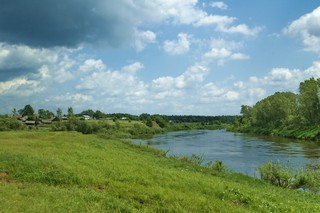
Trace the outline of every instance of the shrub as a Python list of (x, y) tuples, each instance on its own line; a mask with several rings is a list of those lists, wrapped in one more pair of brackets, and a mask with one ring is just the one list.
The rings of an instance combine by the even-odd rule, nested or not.
[(210, 161), (207, 166), (208, 168), (219, 172), (223, 172), (226, 171), (227, 167), (222, 161), (216, 160), (217, 161), (213, 162)]
[(6, 116), (0, 116), (0, 131), (18, 130), (21, 130), (26, 128), (26, 126), (22, 123), (18, 121), (14, 118), (13, 118)]
[(314, 169), (310, 167), (306, 169), (301, 168), (296, 170), (291, 169), (288, 165), (283, 166), (279, 161), (275, 163), (271, 162), (268, 162), (259, 167), (259, 171), (262, 179), (274, 185), (286, 188), (295, 188), (293, 189), (301, 188), (305, 188), (312, 191), (318, 191), (320, 188), (320, 174), (318, 169)]
[(292, 171), (288, 166), (283, 166), (278, 160), (276, 163), (270, 162), (268, 162), (259, 167), (259, 170), (261, 178), (262, 179), (274, 185), (286, 188), (290, 188), (294, 185), (294, 175)]

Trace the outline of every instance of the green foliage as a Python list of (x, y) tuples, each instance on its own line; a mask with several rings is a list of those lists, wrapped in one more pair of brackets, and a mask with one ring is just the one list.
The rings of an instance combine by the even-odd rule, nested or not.
[(44, 119), (48, 119), (53, 117), (55, 115), (53, 113), (48, 110), (43, 109), (39, 109), (38, 112), (40, 118)]
[(268, 162), (259, 167), (259, 170), (261, 178), (262, 179), (274, 185), (286, 188), (292, 188), (294, 185), (294, 181), (295, 181), (293, 172), (292, 171), (289, 166), (283, 166), (279, 161), (275, 163), (271, 162)]
[(60, 120), (62, 116), (62, 109), (60, 108), (58, 108), (56, 112), (57, 114), (57, 116)]
[(202, 153), (202, 155), (192, 154), (192, 156), (188, 156), (186, 155), (182, 156), (178, 156), (174, 155), (170, 156), (170, 158), (180, 161), (189, 163), (190, 164), (197, 166), (201, 166), (204, 160), (203, 155)]
[(320, 140), (320, 134), (319, 130), (320, 122), (320, 80), (312, 78), (301, 83), (299, 88), (300, 92), (299, 94), (294, 94), (290, 92), (278, 92), (258, 102), (252, 107), (243, 105), (241, 108), (242, 118), (237, 121), (229, 130), (262, 134), (284, 136), (293, 138), (313, 140)]
[(214, 162), (209, 162), (207, 166), (208, 168), (218, 172), (225, 172), (227, 170), (227, 166), (221, 161), (217, 160)]
[(310, 167), (306, 169), (301, 168), (294, 171), (289, 165), (282, 165), (279, 161), (275, 163), (273, 162), (268, 162), (260, 166), (259, 170), (261, 178), (262, 179), (276, 186), (279, 186), (285, 188), (292, 188), (296, 189), (301, 188), (306, 188), (313, 191), (318, 192), (320, 189), (320, 173), (318, 169), (313, 169)]
[(319, 97), (320, 93), (319, 89), (320, 85), (320, 79), (314, 80), (316, 79), (312, 78), (310, 79), (300, 83), (300, 87), (299, 88), (300, 92), (299, 99), (299, 112), (303, 118), (302, 122), (305, 123), (313, 125), (320, 122), (320, 102)]
[(29, 105), (27, 105), (22, 109), (19, 110), (19, 113), (23, 116), (29, 116), (27, 117), (32, 116), (34, 116), (34, 110), (31, 105), (27, 104)]
[(67, 114), (68, 117), (73, 117), (74, 115), (73, 108), (72, 107), (68, 107)]
[(148, 116), (146, 119), (146, 124), (148, 127), (152, 127), (153, 126), (153, 122), (152, 121), (151, 116)]
[(153, 116), (152, 116), (154, 121), (162, 128), (165, 128), (168, 124), (168, 123), (163, 116), (159, 115), (155, 115)]
[(23, 123), (18, 121), (14, 118), (6, 116), (0, 116), (0, 131), (4, 131), (17, 130), (22, 130), (26, 128), (26, 127)]

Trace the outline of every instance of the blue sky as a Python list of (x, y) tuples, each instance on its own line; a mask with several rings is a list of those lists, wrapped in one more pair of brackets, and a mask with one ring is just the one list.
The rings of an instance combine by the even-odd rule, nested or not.
[(26, 104), (30, 104), (36, 109), (44, 108), (55, 112), (57, 108), (62, 108), (65, 113), (71, 105), (76, 113), (86, 109), (100, 110), (107, 113), (122, 112), (134, 114), (148, 113), (153, 114), (231, 115), (239, 113), (241, 104), (251, 105), (277, 91), (287, 91), (298, 92), (299, 83), (311, 77), (320, 78), (320, 9), (319, 1), (283, 0), (204, 1), (196, 0), (120, 0), (116, 1), (100, 0), (58, 0), (54, 1), (32, 0), (27, 1), (15, 0), (8, 1), (0, 0), (0, 113), (10, 113), (13, 108), (22, 109)]

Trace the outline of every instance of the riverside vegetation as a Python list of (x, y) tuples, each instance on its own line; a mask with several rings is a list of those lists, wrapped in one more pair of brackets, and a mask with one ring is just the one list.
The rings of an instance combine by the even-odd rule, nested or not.
[(259, 134), (272, 135), (298, 139), (320, 141), (320, 79), (310, 79), (300, 83), (299, 93), (295, 94), (291, 92), (278, 92), (258, 102), (253, 107), (245, 105), (241, 106), (241, 113), (243, 116), (237, 120), (233, 126), (229, 128), (229, 130)]
[[(202, 160), (201, 156), (194, 155), (189, 157), (166, 156), (166, 152), (141, 145), (136, 145), (125, 139), (137, 136), (149, 131), (159, 131), (157, 126), (149, 127), (143, 123), (135, 121), (69, 121), (53, 123), (50, 127), (44, 125), (30, 130), (10, 131), (1, 131), (0, 144), (0, 206), (1, 212), (320, 212), (320, 195), (275, 187), (264, 181), (227, 171), (224, 164), (218, 161), (210, 163), (206, 166), (201, 166)], [(72, 127), (76, 130), (87, 130), (82, 132), (70, 131), (55, 131)], [(142, 131), (137, 135), (133, 134), (139, 127)], [(97, 134), (86, 134), (88, 129)], [(15, 122), (6, 118), (6, 124)]]

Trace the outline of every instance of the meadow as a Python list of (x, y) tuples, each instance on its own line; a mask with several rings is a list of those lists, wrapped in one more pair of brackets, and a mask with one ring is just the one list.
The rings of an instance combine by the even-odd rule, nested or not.
[(165, 152), (148, 147), (133, 144), (129, 141), (124, 139), (107, 138), (96, 134), (84, 134), (77, 132), (56, 132), (40, 130), (27, 131), (5, 131), (0, 133), (0, 212), (143, 212), (320, 212), (320, 198), (318, 194), (276, 187), (263, 181), (235, 173), (222, 171), (213, 167), (204, 167), (188, 158), (168, 157)]

